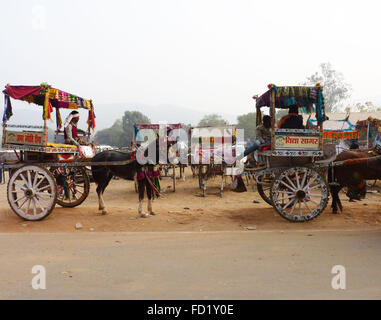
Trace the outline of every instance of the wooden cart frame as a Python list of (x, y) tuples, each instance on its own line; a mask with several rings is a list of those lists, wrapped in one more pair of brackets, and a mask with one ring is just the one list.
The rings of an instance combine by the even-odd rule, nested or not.
[[(62, 122), (60, 116), (60, 110), (64, 108), (69, 109), (77, 109), (82, 108), (88, 110), (88, 134), (89, 138), (95, 126), (95, 116), (92, 101), (65, 92), (54, 88), (46, 84), (42, 84), (38, 86), (13, 86), (7, 85), (3, 92), (5, 97), (5, 106), (3, 118), (3, 127), (2, 148), (14, 151), (17, 156), (17, 161), (2, 163), (3, 177), (6, 169), (9, 173), (9, 179), (7, 189), (8, 202), (12, 210), (19, 216), (26, 220), (41, 220), (48, 216), (53, 210), (57, 203), (64, 207), (74, 207), (80, 205), (89, 195), (90, 181), (85, 166), (116, 165), (124, 165), (130, 161), (107, 163), (92, 163), (91, 159), (95, 154), (95, 146), (87, 147), (53, 143), (49, 143), (47, 137), (47, 120), (52, 118), (53, 109), (56, 109), (57, 128), (61, 128)], [(10, 98), (26, 101), (43, 107), (43, 126), (33, 125), (11, 125), (7, 123), (13, 113)]]
[[(231, 176), (230, 170), (235, 166), (235, 163), (231, 164), (227, 164), (222, 158), (218, 163), (214, 161), (214, 157), (210, 157), (210, 163), (203, 164), (203, 152), (210, 152), (210, 155), (216, 155), (213, 151), (214, 145), (214, 139), (218, 138), (222, 138), (222, 145), (224, 142), (223, 137), (198, 137), (199, 141), (192, 141), (191, 145), (192, 144), (198, 145), (197, 151), (199, 151), (198, 160), (199, 160), (197, 164), (192, 163), (191, 165), (193, 173), (193, 175), (198, 177), (199, 187), (202, 191), (202, 196), (205, 197), (207, 189), (207, 181), (212, 177), (221, 176), (221, 182), (220, 186), (219, 195), (222, 199), (223, 196), (224, 188), (226, 180), (226, 176)], [(232, 142), (236, 141), (237, 135), (236, 130), (237, 132), (236, 126), (232, 125), (228, 125), (224, 126), (220, 126), (216, 127), (210, 126), (201, 126), (191, 127), (189, 130), (189, 134), (192, 138), (192, 131), (206, 128), (210, 130), (219, 129), (231, 131), (232, 135), (228, 138), (232, 140)], [(209, 143), (211, 148), (212, 149), (204, 150), (202, 148), (202, 139), (210, 139)], [(233, 148), (236, 147), (236, 142), (233, 142)], [(235, 156), (234, 151), (233, 152), (233, 156)], [(198, 155), (191, 155), (194, 156)]]
[[(271, 150), (259, 151), (260, 167), (253, 169), (246, 169), (245, 175), (252, 175), (255, 179), (259, 194), (269, 204), (284, 218), (290, 221), (300, 222), (309, 221), (315, 218), (323, 212), (328, 202), (329, 192), (326, 173), (329, 162), (334, 159), (324, 159), (322, 122), (326, 119), (324, 112), (323, 88), (319, 85), (311, 87), (278, 87), (269, 84), (269, 90), (260, 97), (255, 96), (257, 113), (257, 125), (261, 124), (261, 107), (270, 107), (271, 125)], [(300, 108), (307, 109), (311, 112), (315, 110), (318, 123), (316, 130), (304, 129), (281, 129), (276, 127), (275, 120), (276, 108), (288, 109), (291, 105), (296, 105)]]

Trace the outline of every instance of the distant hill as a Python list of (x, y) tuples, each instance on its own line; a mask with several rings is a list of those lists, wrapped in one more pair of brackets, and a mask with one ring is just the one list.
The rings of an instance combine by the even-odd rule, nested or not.
[[(100, 130), (109, 127), (118, 119), (122, 118), (125, 111), (139, 111), (148, 117), (152, 123), (166, 122), (169, 123), (180, 123), (197, 125), (200, 120), (207, 114), (216, 112), (202, 112), (180, 107), (169, 105), (150, 106), (138, 104), (115, 104), (105, 105), (101, 104), (96, 106), (96, 111), (97, 119), (96, 117), (97, 129)], [(229, 123), (236, 123), (237, 119), (237, 115), (223, 113), (219, 113), (223, 118), (229, 121)]]
[[(196, 125), (206, 114), (215, 113), (206, 111), (202, 112), (170, 105), (149, 106), (140, 104), (133, 104), (125, 103), (123, 104), (101, 104), (95, 105), (96, 123), (96, 130), (101, 130), (112, 126), (117, 119), (121, 119), (125, 111), (129, 110), (130, 111), (136, 110), (141, 112), (148, 117), (149, 117), (152, 123), (166, 122), (171, 123), (180, 123)], [(13, 106), (13, 116), (8, 123), (17, 124), (32, 124), (36, 125), (43, 124), (42, 117), (42, 108), (26, 104), (22, 105), (18, 104)], [(217, 113), (219, 114), (230, 123), (236, 123), (238, 115), (222, 113)], [(79, 126), (82, 128), (86, 128), (87, 114), (86, 110), (80, 110), (81, 118)], [(53, 112), (52, 117), (54, 121), (48, 121), (48, 127), (55, 129), (55, 112)], [(70, 110), (63, 110), (61, 112), (62, 121), (64, 121), (66, 116)]]

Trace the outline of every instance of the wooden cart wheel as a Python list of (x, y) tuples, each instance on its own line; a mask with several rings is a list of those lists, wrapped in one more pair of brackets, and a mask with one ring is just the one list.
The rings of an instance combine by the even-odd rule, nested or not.
[(57, 202), (60, 206), (65, 207), (74, 207), (80, 205), (87, 197), (89, 193), (90, 185), (90, 179), (84, 167), (56, 167), (51, 169), (51, 173), (52, 172), (56, 180), (57, 190)]
[(271, 186), (274, 178), (272, 176), (268, 175), (264, 176), (263, 177), (261, 183), (258, 183), (257, 186), (257, 190), (262, 199), (267, 203), (272, 206), (273, 206), (273, 203), (271, 199)]
[(12, 175), (8, 183), (7, 195), (10, 206), (15, 213), (26, 220), (41, 220), (49, 215), (52, 211), (56, 203), (57, 193), (56, 183), (53, 175), (45, 168), (34, 165), (25, 165), (15, 171)]
[(288, 169), (280, 173), (275, 179), (271, 188), (271, 198), (275, 209), (282, 217), (290, 221), (301, 222), (312, 220), (322, 213), (327, 205), (329, 196), (329, 192), (326, 181), (324, 179), (319, 173), (312, 169), (301, 167), (297, 167)]

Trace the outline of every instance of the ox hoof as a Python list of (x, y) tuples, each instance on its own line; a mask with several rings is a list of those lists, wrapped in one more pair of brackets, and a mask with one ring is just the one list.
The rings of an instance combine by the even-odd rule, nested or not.
[(148, 213), (151, 215), (157, 215), (153, 212)]
[(106, 210), (102, 210), (102, 215), (106, 215), (107, 213), (107, 211)]
[(151, 215), (147, 213), (146, 213), (142, 213), (140, 214), (141, 218), (147, 218)]

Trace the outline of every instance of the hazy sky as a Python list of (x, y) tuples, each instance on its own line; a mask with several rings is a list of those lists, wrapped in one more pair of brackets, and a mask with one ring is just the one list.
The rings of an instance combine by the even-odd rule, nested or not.
[(252, 94), (265, 92), (268, 82), (280, 85), (297, 85), (317, 69), (321, 62), (331, 62), (334, 68), (342, 72), (346, 80), (353, 88), (352, 101), (373, 101), (381, 107), (381, 42), (380, 37), (381, 25), (379, 1), (298, 1), (202, 0), (50, 1), (10, 1), (0, 0), (1, 7), (0, 30), (0, 85), (10, 84), (36, 84), (47, 82), (53, 86), (87, 98), (92, 98), (95, 104), (112, 103), (139, 103), (151, 105), (169, 104), (204, 111), (240, 114), (253, 111)]

